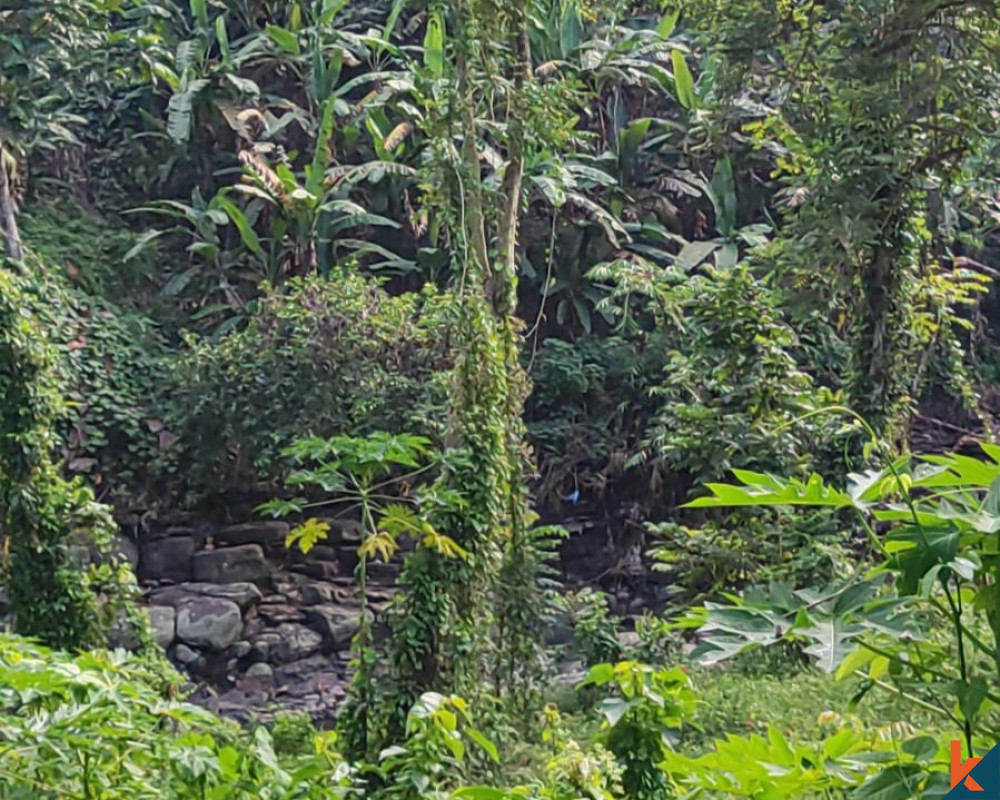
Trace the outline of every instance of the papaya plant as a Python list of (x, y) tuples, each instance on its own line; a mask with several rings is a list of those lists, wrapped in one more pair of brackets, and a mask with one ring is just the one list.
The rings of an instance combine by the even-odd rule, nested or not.
[(970, 754), (985, 743), (991, 748), (999, 732), (995, 715), (1000, 699), (994, 687), (1000, 674), (1000, 557), (995, 534), (1000, 528), (1000, 446), (982, 443), (983, 458), (956, 454), (894, 457), (870, 430), (869, 454), (880, 454), (886, 466), (851, 475), (844, 490), (828, 485), (817, 473), (801, 480), (736, 469), (734, 484), (708, 484), (710, 495), (693, 500), (688, 507), (807, 506), (852, 511), (875, 565), (861, 567), (850, 580), (820, 592), (792, 592), (786, 587), (772, 586), (769, 595), (759, 591), (730, 599), (730, 606), (706, 605), (688, 615), (685, 623), (701, 630), (703, 641), (699, 656), (716, 662), (751, 646), (766, 645), (788, 638), (802, 642), (823, 668), (841, 678), (860, 677), (859, 699), (877, 686), (936, 714), (961, 733)]
[[(374, 698), (372, 694), (376, 654), (373, 649), (372, 620), (367, 601), (368, 561), (377, 556), (387, 563), (400, 547), (400, 537), (407, 536), (443, 557), (465, 559), (469, 556), (453, 539), (437, 531), (427, 518), (428, 509), (443, 506), (457, 507), (462, 503), (459, 494), (435, 484), (416, 494), (411, 487), (442, 462), (429, 451), (430, 440), (420, 436), (377, 432), (365, 437), (336, 436), (328, 439), (316, 437), (302, 439), (285, 448), (284, 455), (300, 467), (285, 480), (288, 487), (319, 489), (327, 497), (311, 503), (306, 498), (276, 499), (259, 506), (258, 510), (278, 517), (316, 507), (340, 506), (340, 514), (359, 513), (362, 533), (356, 570), (361, 618), (352, 645), (354, 653), (352, 688), (353, 714), (346, 714), (349, 744), (356, 752), (367, 753), (369, 741), (369, 723)], [(290, 531), (285, 546), (298, 546), (305, 554), (329, 535), (330, 523), (311, 517)]]

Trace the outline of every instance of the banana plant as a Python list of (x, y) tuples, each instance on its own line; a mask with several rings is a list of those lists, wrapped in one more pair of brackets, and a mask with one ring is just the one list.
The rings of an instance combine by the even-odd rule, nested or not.
[[(259, 239), (251, 225), (242, 223), (234, 205), (226, 208), (248, 249), (254, 250), (254, 242), (263, 240), (269, 246), (265, 261), (269, 280), (276, 282), (288, 274), (305, 274), (315, 271), (327, 276), (341, 255), (338, 235), (347, 230), (371, 226), (398, 228), (398, 223), (386, 217), (371, 213), (348, 196), (351, 185), (349, 180), (327, 180), (327, 169), (331, 158), (330, 143), (334, 127), (334, 114), (338, 98), (332, 94), (324, 104), (321, 122), (311, 162), (298, 175), (288, 164), (276, 163), (273, 168), (260, 157), (249, 154), (244, 157), (245, 181), (232, 188), (252, 199), (245, 218), (260, 219), (265, 208), (270, 214), (268, 235)], [(345, 250), (357, 250), (358, 242), (351, 239)]]
[[(189, 141), (195, 129), (199, 110), (246, 98), (257, 99), (260, 94), (260, 88), (255, 81), (239, 74), (243, 64), (262, 48), (259, 37), (249, 37), (235, 46), (229, 41), (226, 13), (221, 14), (210, 21), (207, 0), (189, 0), (189, 14), (192, 21), (183, 39), (178, 43), (170, 61), (154, 61), (150, 66), (153, 78), (166, 84), (170, 92), (167, 110), (166, 131), (171, 140), (180, 145)], [(178, 9), (177, 18), (183, 18)]]

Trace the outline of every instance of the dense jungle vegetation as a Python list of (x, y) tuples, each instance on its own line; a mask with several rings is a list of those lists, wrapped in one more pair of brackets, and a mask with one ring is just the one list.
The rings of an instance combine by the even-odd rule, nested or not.
[[(508, 0), (0, 0), (0, 798), (325, 798), (531, 800), (707, 798), (900, 800), (949, 796), (955, 740), (963, 760), (987, 753), (1000, 736), (1000, 445), (993, 444), (1000, 405), (1000, 190), (1000, 4), (993, 0)], [(179, 514), (206, 520), (274, 519), (289, 560), (332, 551), (331, 508), (358, 529), (349, 581), (359, 611), (349, 632), (349, 677), (333, 728), (300, 713), (275, 713), (242, 725), (197, 704), (182, 666), (203, 657), (183, 643), (165, 652), (147, 607), (149, 586), (126, 553)], [(237, 601), (213, 600), (237, 625), (225, 646), (251, 653)], [(287, 632), (307, 613), (277, 605), (248, 587)], [(203, 535), (184, 564), (228, 544)], [(332, 587), (308, 586), (329, 611)]]

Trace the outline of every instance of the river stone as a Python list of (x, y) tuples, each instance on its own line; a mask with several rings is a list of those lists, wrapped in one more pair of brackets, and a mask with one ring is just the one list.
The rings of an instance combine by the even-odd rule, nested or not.
[[(348, 648), (354, 635), (360, 626), (361, 618), (360, 610), (348, 608), (333, 604), (322, 604), (305, 608), (306, 617), (309, 625), (323, 636), (324, 641), (337, 650), (342, 650)], [(373, 618), (369, 610), (368, 614), (369, 622)]]
[(249, 679), (268, 680), (273, 679), (274, 672), (272, 667), (265, 663), (254, 663), (245, 671), (245, 677)]
[(305, 614), (298, 608), (291, 604), (274, 602), (276, 603), (264, 603), (258, 606), (257, 611), (258, 615), (272, 625), (276, 625), (287, 622), (300, 622), (305, 621)]
[(323, 638), (320, 634), (306, 626), (296, 623), (283, 623), (275, 629), (281, 639), (276, 646), (271, 648), (270, 661), (285, 664), (305, 658), (318, 652), (323, 643)]
[(331, 584), (318, 582), (304, 584), (300, 591), (300, 595), (302, 604), (307, 606), (331, 603), (335, 598), (335, 589)]
[(243, 640), (244, 641), (239, 641), (231, 648), (231, 653), (234, 658), (240, 659), (244, 658), (250, 654), (252, 647), (250, 642)]
[(155, 590), (151, 593), (149, 601), (151, 605), (159, 605), (176, 606), (188, 600), (193, 596), (207, 596), (230, 600), (238, 605), (244, 612), (252, 605), (261, 601), (264, 596), (254, 583), (241, 582), (222, 584), (216, 584), (201, 582), (186, 582), (179, 584)]
[(272, 630), (255, 636), (252, 640), (251, 656), (254, 661), (268, 661), (271, 651), (275, 649), (280, 642), (280, 636)]
[(257, 544), (269, 547), (282, 546), (290, 530), (288, 523), (279, 521), (259, 521), (227, 526), (219, 530), (215, 538), (216, 542), (220, 544), (236, 545)]
[(187, 581), (192, 577), (192, 558), (195, 552), (195, 540), (191, 537), (174, 537), (145, 543), (140, 550), (140, 573), (143, 578), (154, 580)]
[(241, 638), (243, 623), (239, 607), (229, 600), (209, 597), (196, 597), (180, 605), (177, 610), (176, 629), (177, 637), (185, 643), (215, 651), (220, 651), (233, 644)]
[(330, 527), (328, 534), (327, 543), (339, 546), (343, 545), (354, 546), (361, 545), (363, 527), (359, 521), (333, 518), (326, 518), (320, 521), (326, 522)]
[(174, 656), (175, 660), (184, 665), (189, 665), (198, 661), (200, 657), (198, 652), (182, 643), (179, 643), (174, 651)]
[(193, 560), (195, 580), (219, 584), (245, 582), (260, 582), (270, 575), (270, 567), (259, 544), (249, 544), (195, 553)]
[(157, 605), (149, 607), (148, 611), (154, 640), (161, 648), (166, 649), (173, 643), (176, 633), (176, 613), (174, 607)]

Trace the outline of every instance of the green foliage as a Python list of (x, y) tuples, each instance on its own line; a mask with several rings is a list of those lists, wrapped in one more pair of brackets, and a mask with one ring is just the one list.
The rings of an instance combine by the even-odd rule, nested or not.
[[(279, 516), (319, 505), (342, 505), (345, 512), (359, 511), (362, 533), (355, 576), (358, 581), (361, 622), (352, 642), (354, 675), (348, 713), (343, 715), (343, 729), (348, 750), (360, 756), (371, 756), (383, 744), (374, 701), (374, 670), (379, 658), (372, 645), (372, 629), (366, 594), (368, 562), (378, 555), (386, 564), (399, 548), (402, 536), (411, 539), (418, 550), (445, 558), (468, 559), (468, 553), (447, 536), (437, 531), (431, 521), (442, 508), (462, 508), (462, 498), (439, 483), (429, 483), (414, 493), (413, 484), (425, 477), (438, 461), (429, 450), (430, 440), (420, 436), (375, 432), (366, 437), (336, 436), (326, 440), (316, 437), (296, 441), (282, 452), (299, 468), (285, 479), (288, 487), (319, 488), (329, 497), (310, 504), (305, 497), (275, 500), (258, 507), (260, 511)], [(295, 544), (306, 553), (327, 533), (330, 525), (311, 518), (288, 533), (286, 547)], [(396, 673), (390, 677), (397, 680), (403, 677)]]
[(529, 437), (545, 469), (544, 481), (537, 491), (538, 499), (544, 503), (557, 493), (566, 493), (567, 481), (574, 475), (585, 480), (590, 474), (608, 468), (614, 478), (612, 463), (621, 464), (634, 449), (650, 410), (647, 392), (663, 363), (653, 348), (641, 353), (638, 346), (621, 337), (594, 337), (583, 337), (572, 343), (557, 339), (547, 339), (535, 354), (531, 364), (532, 394), (526, 404), (525, 414)]
[[(671, 753), (665, 755), (663, 767), (678, 788), (711, 792), (712, 796), (730, 798), (821, 798), (852, 790), (849, 796), (858, 800), (889, 798), (896, 800), (929, 795), (920, 793), (921, 789), (940, 789), (944, 775), (939, 771), (927, 772), (925, 767), (928, 756), (934, 758), (945, 751), (942, 744), (928, 736), (915, 737), (902, 743), (886, 741), (878, 733), (842, 728), (820, 743), (798, 744), (791, 742), (775, 727), (768, 727), (765, 735), (753, 734), (717, 742), (714, 750), (697, 758)], [(892, 764), (874, 775), (872, 765), (880, 762)]]
[(807, 466), (828, 439), (829, 430), (814, 419), (804, 423), (800, 418), (830, 402), (832, 396), (804, 373), (791, 352), (796, 334), (782, 318), (777, 295), (756, 279), (747, 267), (736, 267), (731, 270), (705, 270), (705, 274), (682, 278), (670, 271), (654, 275), (627, 269), (612, 271), (619, 279), (619, 292), (647, 294), (658, 327), (664, 332), (666, 356), (661, 379), (650, 391), (659, 404), (643, 438), (641, 455), (635, 460), (650, 460), (703, 481), (737, 468), (765, 467), (785, 472)]
[(469, 743), (496, 763), (500, 759), (495, 745), (473, 726), (468, 705), (462, 698), (425, 692), (414, 705), (407, 715), (405, 744), (387, 748), (380, 753), (379, 771), (387, 784), (382, 796), (402, 800), (445, 799), (460, 785), (466, 766)]
[[(55, 355), (38, 318), (31, 313), (30, 282), (0, 268), (0, 510), (0, 528), (3, 559), (3, 582), (8, 592), (17, 630), (60, 647), (72, 648), (100, 644), (105, 629), (87, 571), (72, 559), (70, 547), (75, 544), (107, 546), (114, 528), (107, 508), (96, 503), (92, 492), (78, 480), (69, 483), (60, 476), (52, 457), (56, 442), (54, 425), (61, 406), (54, 369)], [(130, 580), (129, 568), (112, 563), (105, 571), (105, 582), (117, 599), (126, 590)]]
[(588, 667), (601, 663), (616, 662), (623, 656), (623, 649), (616, 635), (620, 621), (610, 615), (608, 599), (604, 593), (586, 588), (581, 590), (558, 595), (555, 600), (556, 607), (565, 617), (573, 632), (573, 646)]
[(60, 199), (34, 202), (23, 207), (18, 217), (23, 241), (55, 276), (64, 276), (66, 285), (127, 310), (143, 305), (153, 285), (150, 262), (127, 256), (138, 238), (126, 227), (87, 210), (71, 200)]
[[(842, 585), (817, 593), (790, 592), (787, 587), (772, 586), (769, 597), (759, 592), (736, 601), (735, 607), (705, 607), (701, 622), (707, 635), (706, 657), (715, 660), (754, 644), (768, 644), (788, 637), (799, 638), (824, 669), (845, 676), (860, 672), (867, 676), (866, 691), (876, 686), (899, 692), (907, 701), (938, 713), (963, 733), (971, 753), (977, 734), (996, 735), (992, 713), (998, 700), (989, 689), (1000, 665), (995, 556), (989, 538), (996, 528), (1000, 448), (983, 444), (984, 460), (954, 454), (890, 460), (887, 467), (853, 476), (846, 491), (829, 488), (814, 474), (806, 483), (750, 473), (739, 473), (740, 486), (712, 486), (712, 496), (694, 501), (700, 505), (784, 505), (794, 503), (855, 510), (883, 560), (867, 575), (860, 573)], [(948, 637), (933, 635), (931, 623), (946, 626)], [(891, 590), (878, 591), (887, 576), (893, 578)], [(874, 439), (869, 449), (880, 447)]]
[(311, 750), (319, 734), (310, 717), (302, 713), (284, 712), (276, 715), (270, 731), (273, 747), (276, 755), (280, 756), (292, 757), (303, 754)]
[(616, 687), (616, 695), (601, 702), (599, 709), (605, 719), (599, 741), (623, 764), (622, 785), (627, 796), (639, 799), (663, 797), (667, 789), (667, 774), (659, 767), (671, 751), (671, 742), (676, 740), (682, 724), (692, 716), (695, 709), (695, 696), (686, 673), (679, 668), (658, 670), (635, 662), (621, 662), (613, 665), (606, 663), (592, 667), (582, 685), (607, 686)]
[(932, 277), (950, 271), (938, 258), (951, 254), (955, 239), (954, 217), (940, 211), (939, 196), (950, 196), (953, 183), (967, 181), (991, 145), (976, 122), (996, 92), (996, 70), (988, 55), (999, 33), (994, 12), (975, 3), (899, 5), (887, 2), (803, 6), (791, 12), (777, 0), (749, 0), (745, 2), (704, 4), (692, 13), (692, 22), (717, 54), (718, 95), (728, 108), (745, 114), (744, 134), (765, 154), (781, 188), (774, 194), (779, 221), (776, 269), (795, 295), (816, 297), (843, 321), (852, 352), (848, 384), (851, 403), (881, 431), (897, 428), (927, 379), (924, 358), (955, 334), (948, 322), (931, 344), (914, 335), (925, 299), (935, 294)]
[(73, 657), (31, 645), (23, 639), (0, 636), (0, 720), (4, 757), (0, 775), (0, 794), (11, 797), (54, 793), (112, 798), (188, 798), (192, 797), (281, 798), (336, 798), (349, 786), (350, 768), (337, 753), (330, 734), (313, 737), (308, 758), (295, 764), (281, 763), (265, 729), (245, 733), (205, 711), (162, 696), (154, 689), (159, 677), (122, 654), (96, 651)]
[(834, 577), (845, 577), (851, 572), (852, 554), (839, 520), (819, 514), (784, 510), (780, 513), (736, 513), (722, 519), (705, 521), (696, 528), (673, 522), (649, 524), (647, 529), (658, 538), (650, 553), (655, 562), (651, 569), (669, 574), (671, 592), (681, 600), (689, 600), (698, 595), (708, 596), (752, 583), (785, 581), (797, 587), (821, 585)]
[(121, 495), (141, 492), (148, 484), (171, 438), (157, 414), (156, 396), (168, 370), (168, 350), (159, 329), (149, 317), (125, 309), (111, 301), (69, 286), (41, 264), (31, 267), (37, 284), (26, 300), (48, 330), (56, 358), (53, 368), (65, 403), (60, 413), (59, 430), (69, 471), (87, 476), (93, 484)]
[(276, 477), (280, 451), (308, 431), (321, 438), (349, 431), (357, 435), (382, 428), (437, 433), (432, 410), (443, 397), (435, 374), (447, 364), (448, 354), (441, 339), (443, 297), (431, 292), (393, 297), (359, 275), (346, 271), (329, 281), (316, 278), (297, 281), (261, 300), (244, 328), (216, 341), (189, 339), (189, 349), (177, 362), (162, 417), (168, 431), (177, 438), (173, 458), (192, 466), (186, 477), (190, 485), (206, 489), (237, 487)]

